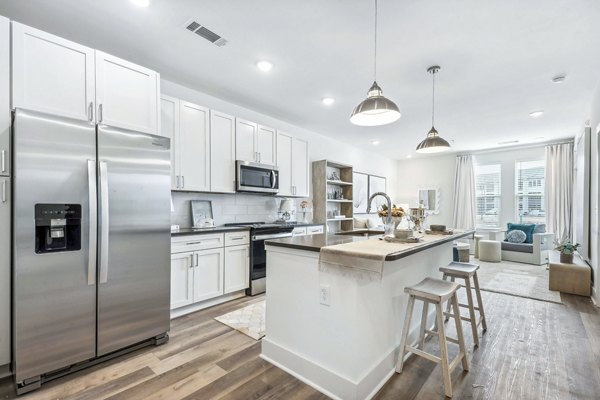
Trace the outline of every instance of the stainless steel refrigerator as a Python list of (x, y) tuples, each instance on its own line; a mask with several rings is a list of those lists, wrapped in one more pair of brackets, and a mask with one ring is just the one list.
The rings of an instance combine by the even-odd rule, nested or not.
[(13, 131), (14, 148), (13, 239), (13, 350), (15, 379), (19, 393), (35, 389), (44, 381), (120, 353), (126, 348), (167, 341), (170, 324), (170, 155), (168, 138), (18, 109), (14, 112)]

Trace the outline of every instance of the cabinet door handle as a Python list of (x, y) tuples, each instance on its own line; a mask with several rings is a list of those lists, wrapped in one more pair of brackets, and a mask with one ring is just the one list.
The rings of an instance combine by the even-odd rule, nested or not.
[(2, 150), (1, 153), (1, 172), (6, 172), (6, 150)]
[(7, 180), (2, 180), (2, 203), (5, 203), (7, 201), (6, 194), (6, 184)]
[(98, 107), (98, 121), (99, 123), (102, 122), (103, 118), (103, 106), (101, 103)]
[(181, 188), (184, 188), (185, 186), (185, 182), (183, 174), (181, 177), (182, 185), (181, 183)]
[(180, 176), (178, 175), (176, 175), (176, 188), (179, 189), (180, 187)]
[(259, 151), (258, 154), (259, 164), (261, 161), (261, 154)]
[(195, 257), (196, 257), (195, 266), (198, 267), (199, 265), (199, 256), (196, 252)]
[(90, 122), (93, 121), (93, 102), (90, 102), (88, 106), (88, 119)]
[(190, 257), (190, 263), (189, 267), (190, 269), (194, 267), (194, 254), (191, 254)]

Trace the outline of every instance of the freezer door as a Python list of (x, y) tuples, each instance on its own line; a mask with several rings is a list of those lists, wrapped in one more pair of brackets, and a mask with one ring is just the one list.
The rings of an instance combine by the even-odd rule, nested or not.
[[(96, 338), (96, 183), (95, 178), (96, 152), (95, 126), (81, 121), (55, 117), (45, 114), (17, 109), (14, 118), (14, 130), (13, 275), (13, 349), (17, 382), (94, 357)], [(46, 205), (45, 210), (64, 211), (61, 206), (69, 205), (79, 210), (79, 227), (61, 224), (66, 218), (46, 213), (43, 218), (36, 218), (36, 209), (41, 212), (40, 205)], [(61, 241), (60, 233), (68, 230), (73, 241), (66, 246), (52, 247)], [(46, 240), (36, 243), (36, 233), (43, 220), (49, 222), (40, 228), (49, 234)], [(38, 246), (48, 248), (48, 252), (36, 252)], [(73, 221), (77, 215), (71, 214), (69, 218)], [(79, 246), (70, 245), (79, 240)]]
[(99, 356), (168, 332), (170, 324), (169, 304), (170, 300), (170, 162), (169, 139), (162, 137), (100, 125), (98, 129), (99, 191), (99, 274), (98, 297), (98, 328), (97, 351)]

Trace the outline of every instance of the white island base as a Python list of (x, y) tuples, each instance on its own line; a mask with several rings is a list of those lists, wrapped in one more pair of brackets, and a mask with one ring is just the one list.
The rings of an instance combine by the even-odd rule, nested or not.
[[(438, 268), (452, 262), (452, 242), (445, 242), (393, 261), (385, 261), (383, 276), (344, 267), (328, 267), (323, 271), (319, 271), (319, 252), (267, 245), (266, 336), (263, 340), (261, 357), (332, 398), (347, 400), (372, 398), (394, 373), (408, 298), (403, 289), (428, 277), (441, 277)], [(414, 311), (408, 344), (417, 340), (422, 310), (418, 305)], [(434, 324), (434, 308), (430, 307), (429, 326)]]

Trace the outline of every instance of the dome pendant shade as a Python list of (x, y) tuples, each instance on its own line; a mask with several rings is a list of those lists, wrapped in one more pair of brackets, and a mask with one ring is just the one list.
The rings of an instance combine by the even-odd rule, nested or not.
[(438, 131), (432, 126), (431, 130), (429, 131), (425, 140), (424, 140), (417, 146), (416, 151), (418, 153), (436, 153), (446, 151), (450, 149), (450, 144), (446, 140), (439, 136)]
[(392, 101), (384, 97), (381, 89), (375, 81), (369, 90), (369, 91), (366, 99), (359, 104), (354, 110), (350, 118), (350, 123), (361, 126), (376, 126), (385, 125), (396, 121), (402, 116), (396, 104)]

